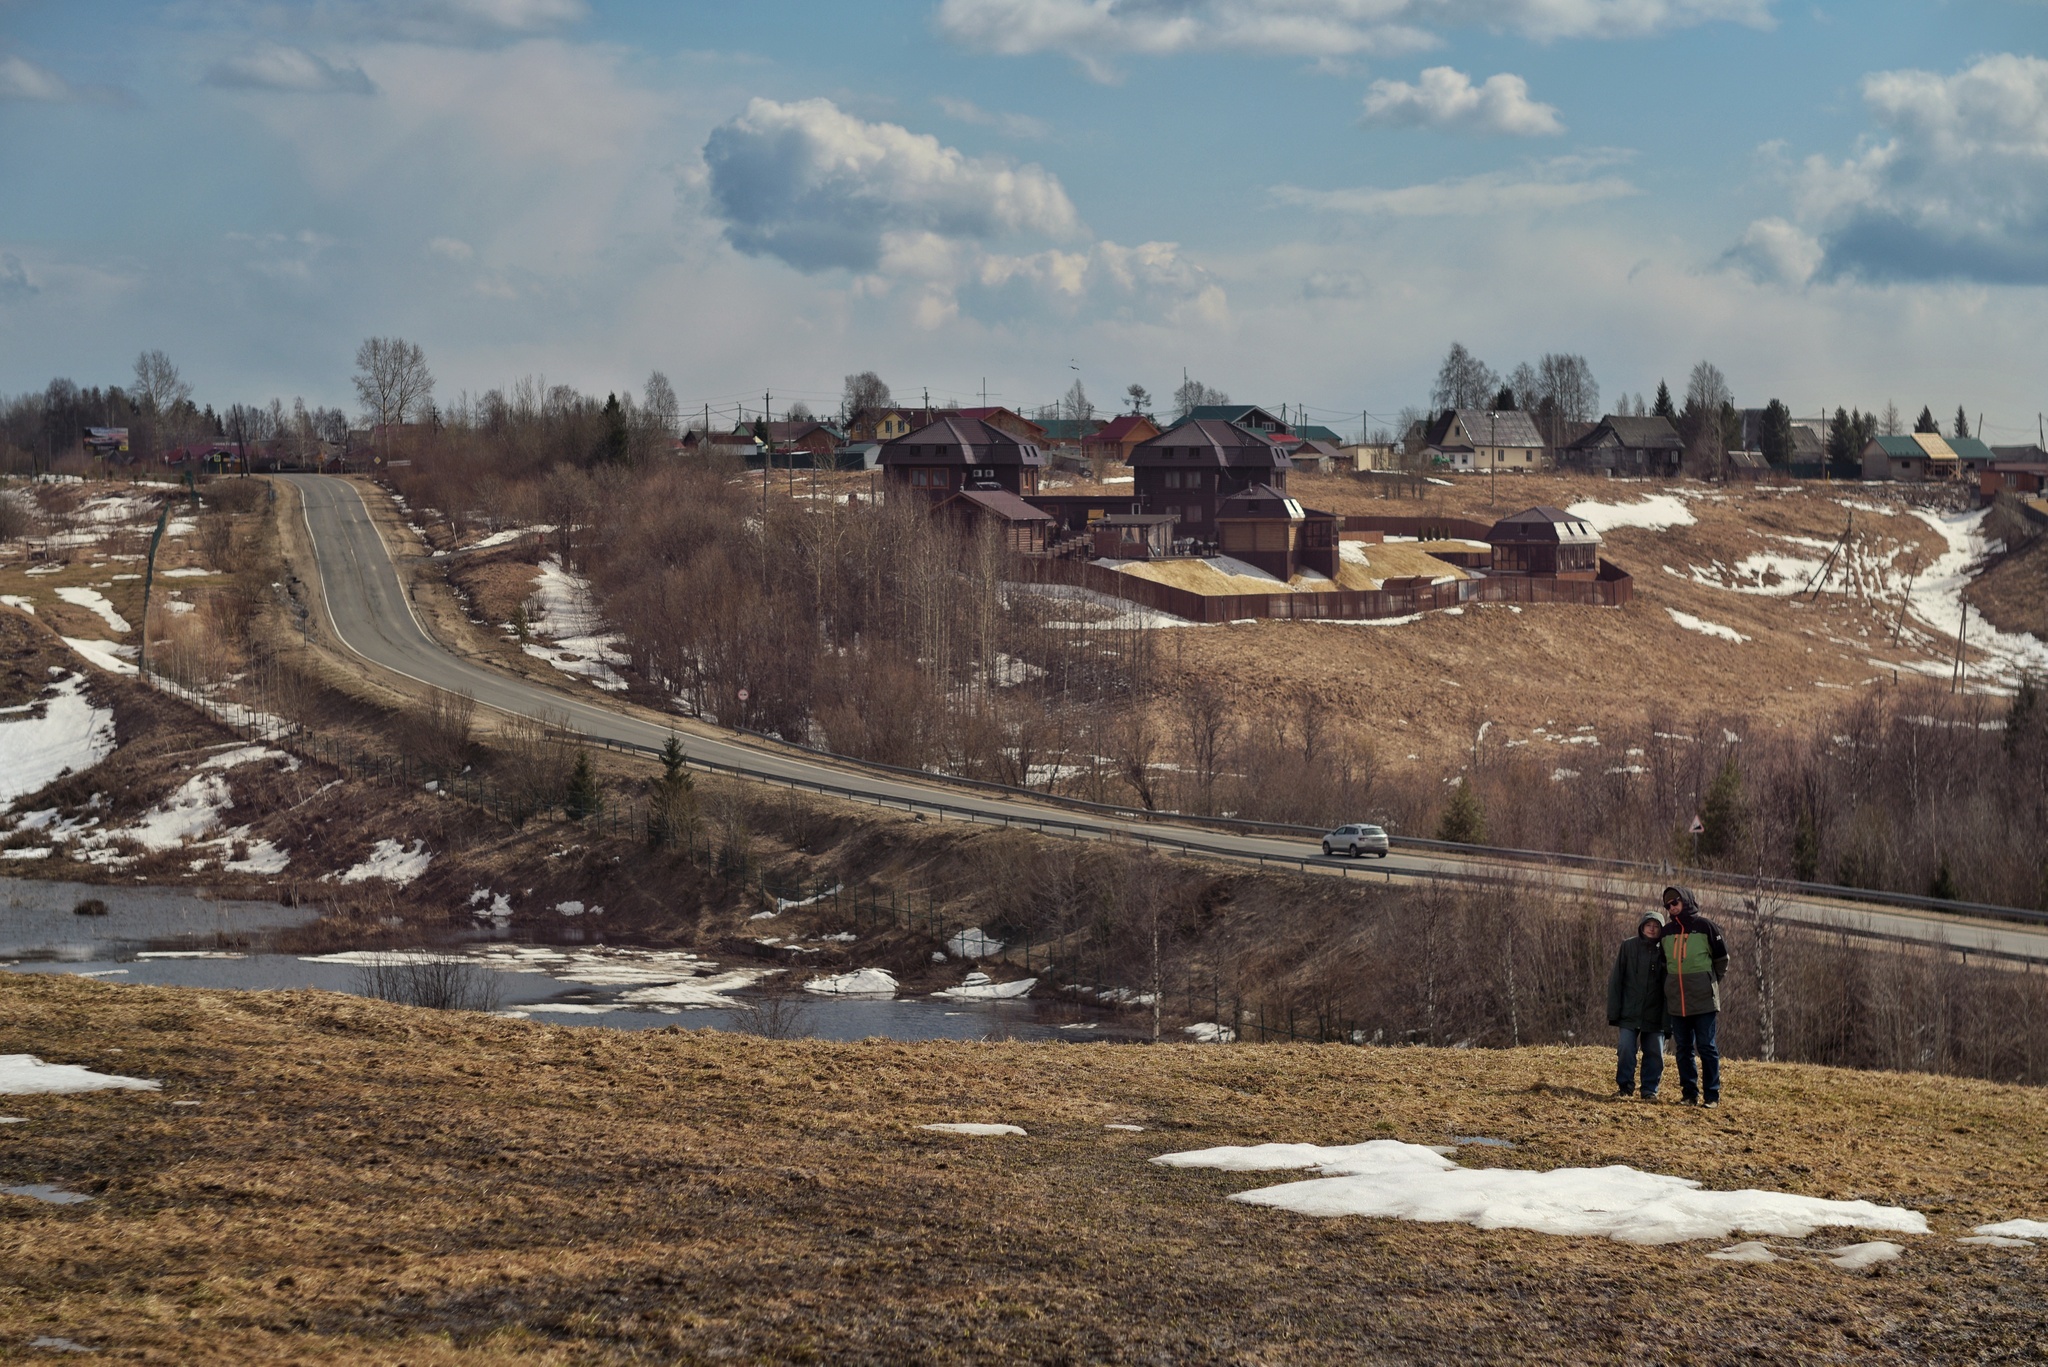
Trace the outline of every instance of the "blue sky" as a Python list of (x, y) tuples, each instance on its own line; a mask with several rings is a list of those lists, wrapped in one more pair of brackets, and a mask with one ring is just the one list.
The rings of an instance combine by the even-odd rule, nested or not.
[(445, 400), (535, 374), (590, 390), (635, 389), (659, 368), (687, 403), (758, 406), (762, 390), (828, 407), (847, 371), (875, 368), (903, 395), (1050, 402), (1078, 373), (1105, 408), (1134, 380), (1163, 396), (1186, 370), (1246, 402), (1302, 404), (1333, 425), (1423, 402), (1438, 359), (1458, 339), (1501, 371), (1551, 350), (1586, 354), (1609, 402), (1713, 360), (1744, 403), (1982, 410), (1996, 439), (2030, 437), (2048, 385), (2048, 0), (918, 0), (914, 3), (705, 5), (608, 0), (0, 0), (0, 392), (123, 379), (141, 348), (165, 348), (205, 399), (346, 403), (352, 354), (364, 335), (402, 335), (424, 346)]

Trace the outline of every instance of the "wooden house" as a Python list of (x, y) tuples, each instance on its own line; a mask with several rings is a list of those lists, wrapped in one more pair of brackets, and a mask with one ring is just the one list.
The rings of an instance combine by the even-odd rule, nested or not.
[(1250, 564), (1285, 581), (1307, 568), (1334, 580), (1338, 574), (1339, 546), (1344, 519), (1339, 515), (1307, 509), (1280, 489), (1263, 483), (1241, 490), (1220, 501), (1214, 519), (1216, 544), (1222, 554)]
[(1601, 537), (1590, 523), (1554, 507), (1536, 506), (1496, 522), (1485, 538), (1493, 548), (1491, 573), (1498, 575), (1591, 578), (1598, 572)]
[(1097, 519), (1089, 525), (1094, 554), (1100, 558), (1128, 560), (1151, 559), (1172, 554), (1179, 518), (1173, 514), (1110, 514)]
[(1218, 419), (1190, 419), (1132, 448), (1129, 459), (1134, 478), (1134, 493), (1143, 512), (1177, 514), (1181, 536), (1213, 541), (1219, 503), (1235, 494), (1256, 486), (1270, 486), (1284, 494), (1292, 465), (1283, 447), (1265, 431)]
[(884, 444), (880, 460), (888, 490), (913, 493), (937, 502), (970, 488), (999, 489), (1020, 497), (1036, 494), (1045, 459), (1039, 448), (981, 420), (949, 414)]
[(1634, 475), (1672, 475), (1678, 472), (1684, 452), (1684, 440), (1668, 420), (1659, 416), (1608, 415), (1586, 432), (1560, 447), (1558, 458), (1560, 465), (1570, 468)]
[(1543, 468), (1544, 442), (1530, 414), (1517, 411), (1446, 409), (1433, 418), (1423, 433), (1424, 446), (1439, 453), (1452, 468), (1464, 471), (1483, 472), (1513, 470), (1528, 472)]
[(1005, 407), (964, 407), (958, 410), (958, 416), (985, 422), (998, 430), (1044, 449), (1047, 444), (1047, 432), (1044, 426)]
[(992, 526), (1007, 550), (1028, 554), (1041, 553), (1050, 542), (1056, 523), (1053, 516), (1029, 504), (1015, 494), (999, 489), (968, 488), (945, 498), (935, 506), (935, 514), (951, 518), (968, 531)]
[(1123, 414), (1084, 438), (1082, 444), (1082, 454), (1092, 462), (1127, 463), (1131, 453), (1138, 445), (1160, 434), (1160, 429), (1148, 416), (1140, 414)]

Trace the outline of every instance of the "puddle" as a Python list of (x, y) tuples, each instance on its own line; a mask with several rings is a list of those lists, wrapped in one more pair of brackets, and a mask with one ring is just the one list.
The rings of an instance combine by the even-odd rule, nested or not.
[[(102, 885), (0, 877), (0, 958), (35, 958), (77, 962), (122, 959), (145, 950), (185, 947), (195, 950), (260, 941), (268, 933), (310, 924), (320, 915), (314, 907), (289, 908), (270, 902), (213, 899), (199, 889)], [(106, 905), (106, 915), (79, 916), (73, 908), (90, 899)]]

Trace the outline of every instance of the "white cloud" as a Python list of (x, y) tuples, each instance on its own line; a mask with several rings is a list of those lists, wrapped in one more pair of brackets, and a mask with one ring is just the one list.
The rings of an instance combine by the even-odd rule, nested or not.
[(454, 262), (465, 263), (474, 257), (474, 249), (466, 242), (456, 238), (443, 236), (434, 238), (428, 244), (428, 250), (435, 255)]
[[(1861, 277), (1876, 281), (1959, 279), (1995, 284), (2048, 284), (2048, 59), (2007, 53), (1989, 56), (1950, 76), (1915, 70), (1874, 73), (1863, 80), (1864, 102), (1880, 132), (1839, 163), (1811, 156), (1793, 179), (1798, 230), (1818, 241), (1823, 253), (1810, 274)], [(1741, 255), (1759, 233), (1789, 241), (1784, 231), (1757, 224), (1730, 256)]]
[(38, 289), (30, 280), (19, 258), (12, 253), (0, 254), (0, 304), (25, 299), (37, 293)]
[(1045, 121), (1026, 115), (985, 110), (970, 100), (940, 95), (932, 101), (947, 117), (956, 121), (995, 129), (1010, 137), (1031, 140), (1044, 139), (1051, 130)]
[(213, 64), (204, 78), (207, 84), (225, 88), (266, 90), (297, 93), (371, 93), (373, 87), (361, 68), (350, 64), (336, 65), (304, 49), (273, 43), (266, 43)]
[[(586, 0), (318, 0), (293, 20), (327, 31), (367, 36), (442, 42), (540, 34), (587, 19), (590, 10)], [(279, 12), (259, 2), (251, 8), (260, 20), (274, 20)]]
[(704, 147), (710, 199), (732, 245), (745, 254), (774, 256), (807, 273), (835, 268), (872, 271), (883, 259), (886, 238), (923, 234), (950, 240), (988, 240), (1028, 234), (1067, 239), (1080, 231), (1078, 216), (1057, 178), (1039, 166), (971, 156), (895, 124), (862, 122), (821, 97), (788, 104), (756, 98), (742, 115), (714, 129)]
[(307, 281), (311, 279), (318, 259), (335, 244), (334, 239), (310, 229), (304, 229), (292, 234), (271, 233), (257, 234), (229, 232), (225, 239), (243, 250), (245, 263), (250, 270), (280, 281)]
[(1364, 217), (1511, 217), (1573, 209), (1638, 194), (1636, 187), (1623, 177), (1572, 178), (1558, 174), (1559, 170), (1574, 169), (1580, 164), (1575, 159), (1538, 168), (1537, 174), (1500, 172), (1390, 189), (1362, 187), (1316, 191), (1294, 186), (1276, 186), (1274, 194), (1283, 201), (1320, 211)]
[(1446, 65), (1423, 70), (1417, 84), (1387, 80), (1375, 81), (1364, 99), (1364, 120), (1367, 124), (1427, 127), (1470, 132), (1526, 136), (1558, 135), (1566, 131), (1555, 107), (1529, 99), (1527, 82), (1518, 75), (1500, 72), (1476, 87), (1468, 75)]
[(0, 56), (0, 99), (39, 102), (64, 102), (80, 98), (80, 93), (59, 76), (16, 55)]
[(1806, 284), (1822, 263), (1824, 250), (1819, 242), (1799, 227), (1778, 216), (1752, 222), (1740, 241), (1723, 256), (1724, 263), (1742, 269), (1761, 283)]
[(936, 19), (940, 30), (965, 47), (1007, 55), (1058, 52), (1074, 58), (1099, 77), (1107, 75), (1105, 57), (1122, 54), (1161, 56), (1192, 51), (1259, 52), (1320, 58), (1400, 55), (1428, 49), (1440, 41), (1429, 26), (1475, 26), (1538, 39), (1639, 37), (1707, 22), (1728, 21), (1763, 27), (1771, 24), (1771, 0), (942, 0)]

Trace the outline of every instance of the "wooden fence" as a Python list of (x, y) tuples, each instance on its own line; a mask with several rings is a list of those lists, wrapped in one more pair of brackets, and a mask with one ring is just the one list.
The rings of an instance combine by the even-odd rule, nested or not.
[(1476, 602), (1574, 604), (1616, 607), (1632, 600), (1632, 580), (1624, 570), (1603, 559), (1596, 577), (1569, 579), (1516, 576), (1493, 576), (1436, 583), (1393, 581), (1379, 591), (1289, 592), (1243, 595), (1205, 595), (1076, 560), (1025, 559), (1017, 562), (1019, 575), (1025, 582), (1073, 586), (1199, 623), (1265, 619), (1345, 621), (1384, 620)]

